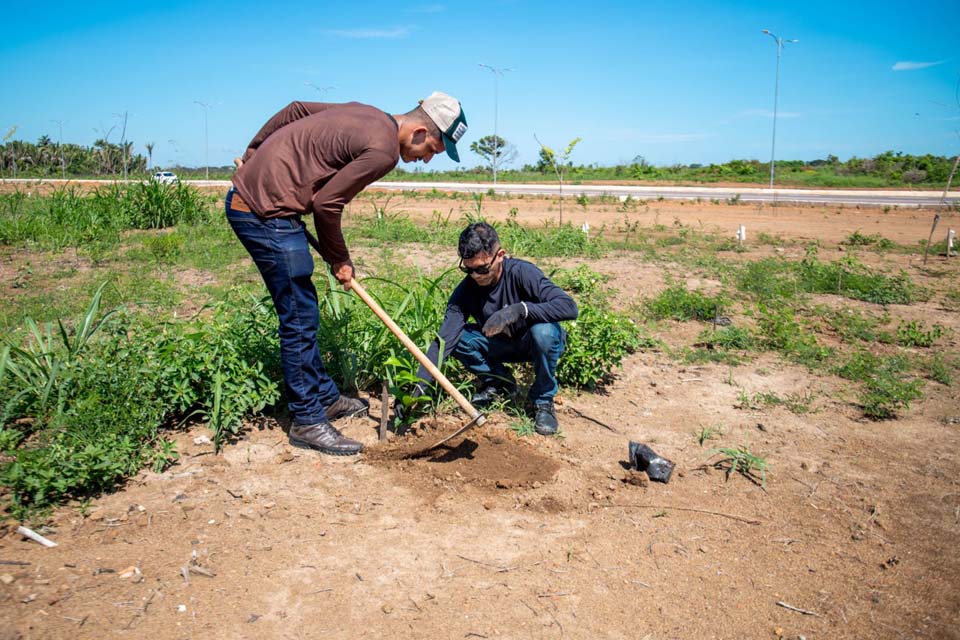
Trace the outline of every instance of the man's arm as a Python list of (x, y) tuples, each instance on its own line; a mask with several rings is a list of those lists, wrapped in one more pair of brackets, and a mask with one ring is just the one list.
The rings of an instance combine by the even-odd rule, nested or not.
[(575, 319), (578, 315), (577, 305), (571, 297), (546, 277), (540, 269), (530, 263), (519, 261), (511, 264), (510, 275), (514, 285), (512, 297), (517, 299), (505, 300), (508, 304), (495, 312), (486, 319), (482, 328), (483, 333), (488, 337), (502, 334), (510, 338), (520, 333), (532, 324)]
[(577, 319), (579, 311), (577, 305), (571, 296), (555, 284), (536, 266), (528, 263), (520, 265), (520, 275), (524, 289), (532, 295), (536, 302), (524, 301), (527, 325), (546, 322), (555, 322)]
[(324, 103), (293, 101), (273, 116), (257, 133), (251, 141), (242, 157), (234, 160), (238, 168), (252, 157), (261, 144), (275, 131), (306, 116), (322, 111), (330, 107), (331, 103)]
[[(378, 150), (367, 150), (336, 173), (312, 197), (312, 208), (323, 260), (335, 267), (334, 271), (336, 276), (336, 266), (350, 262), (349, 251), (342, 236), (341, 221), (343, 207), (368, 185), (387, 174), (396, 164), (396, 159), (385, 152)], [(337, 280), (345, 284), (338, 275)]]

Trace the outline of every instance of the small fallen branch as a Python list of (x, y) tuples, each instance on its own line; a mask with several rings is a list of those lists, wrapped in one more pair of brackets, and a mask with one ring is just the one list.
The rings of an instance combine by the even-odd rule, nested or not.
[(715, 511), (695, 508), (671, 506), (665, 505), (642, 505), (636, 504), (632, 505), (615, 503), (610, 505), (597, 505), (606, 508), (610, 507), (660, 509), (662, 510), (669, 509), (680, 511), (693, 512), (724, 517), (754, 525), (759, 525), (763, 521), (747, 518), (742, 516)]
[(822, 617), (818, 613), (799, 608), (788, 604), (782, 601), (777, 601), (776, 604), (777, 605), (787, 609), (793, 611), (800, 613), (804, 615), (808, 615), (818, 617)]
[(582, 412), (568, 403), (566, 406), (569, 410), (579, 417), (594, 423), (614, 433), (621, 434), (621, 432), (611, 426), (604, 423)]
[(457, 554), (458, 557), (464, 560), (485, 566), (496, 569), (499, 572), (505, 572), (510, 571), (518, 567), (513, 567), (498, 565), (484, 561), (475, 559), (459, 554)]

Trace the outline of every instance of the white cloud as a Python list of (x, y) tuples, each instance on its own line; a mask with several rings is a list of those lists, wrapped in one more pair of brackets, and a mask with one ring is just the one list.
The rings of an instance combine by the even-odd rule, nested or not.
[(939, 61), (926, 62), (906, 61), (899, 61), (894, 64), (892, 68), (893, 71), (910, 71), (922, 69), (943, 64), (947, 60), (941, 60)]
[[(766, 109), (749, 109), (740, 112), (734, 116), (735, 118), (760, 117), (772, 118), (774, 114), (772, 110)], [(779, 118), (797, 118), (802, 115), (798, 112), (788, 112), (778, 111), (777, 116)]]
[(321, 33), (343, 38), (362, 39), (390, 39), (403, 38), (409, 35), (411, 28), (406, 26), (386, 29), (368, 28), (344, 29), (321, 30)]

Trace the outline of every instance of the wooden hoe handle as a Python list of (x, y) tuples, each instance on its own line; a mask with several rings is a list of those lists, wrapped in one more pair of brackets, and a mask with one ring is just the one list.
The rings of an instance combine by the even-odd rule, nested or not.
[(407, 350), (420, 362), (441, 386), (473, 420), (482, 425), (485, 420), (483, 415), (467, 400), (379, 305), (354, 278), (350, 284), (351, 289), (367, 304), (374, 313), (402, 343)]
[[(355, 279), (351, 279), (350, 286), (357, 294), (402, 343), (407, 350), (421, 363), (441, 386), (471, 418), (471, 423), (477, 425), (483, 425), (486, 417), (476, 409), (452, 384), (378, 304)], [(322, 254), (318, 240), (308, 229), (304, 227), (304, 232), (309, 243), (318, 253)]]

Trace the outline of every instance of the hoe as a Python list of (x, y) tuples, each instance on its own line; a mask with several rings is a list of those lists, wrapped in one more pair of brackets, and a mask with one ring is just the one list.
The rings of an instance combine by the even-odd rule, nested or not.
[[(361, 299), (401, 342), (408, 351), (420, 362), (440, 385), (457, 403), (467, 414), (471, 418), (468, 423), (450, 435), (423, 450), (429, 451), (466, 432), (477, 425), (482, 426), (486, 421), (486, 416), (475, 408), (453, 385), (419, 348), (355, 279), (350, 282), (351, 289), (356, 292)], [(315, 250), (320, 254), (320, 247), (316, 238), (310, 231), (305, 229), (308, 241)]]

